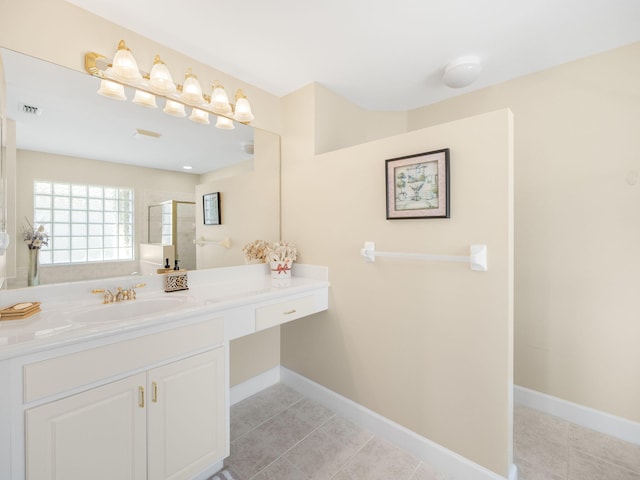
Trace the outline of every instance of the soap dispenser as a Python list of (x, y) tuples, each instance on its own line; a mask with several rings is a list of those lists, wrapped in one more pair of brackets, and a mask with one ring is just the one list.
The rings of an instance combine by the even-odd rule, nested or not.
[(167, 258), (166, 257), (165, 262), (164, 268), (168, 270), (171, 269), (170, 263), (169, 262), (169, 258)]
[(173, 270), (176, 271), (180, 270), (178, 263), (180, 261), (176, 259), (175, 261), (175, 265)]

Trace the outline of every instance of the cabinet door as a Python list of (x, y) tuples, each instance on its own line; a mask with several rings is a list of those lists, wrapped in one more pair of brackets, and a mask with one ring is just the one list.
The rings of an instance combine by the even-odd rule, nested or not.
[(130, 480), (141, 480), (146, 478), (146, 412), (144, 406), (144, 387), (147, 376), (143, 373), (28, 410), (26, 416), (27, 480)]
[(224, 458), (227, 454), (225, 411), (225, 359), (223, 347), (148, 371), (149, 406), (148, 411), (148, 452), (149, 480), (169, 479), (174, 480), (191, 478), (208, 466)]

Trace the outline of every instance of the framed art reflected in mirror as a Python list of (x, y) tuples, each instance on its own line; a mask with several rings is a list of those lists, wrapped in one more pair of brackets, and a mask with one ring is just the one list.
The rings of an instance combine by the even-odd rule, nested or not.
[(221, 225), (220, 192), (215, 192), (203, 195), (203, 202), (204, 224), (207, 225)]

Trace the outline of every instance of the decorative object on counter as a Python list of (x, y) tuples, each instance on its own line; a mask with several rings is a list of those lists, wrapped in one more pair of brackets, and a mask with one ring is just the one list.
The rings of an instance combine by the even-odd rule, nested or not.
[(434, 151), (390, 159), (385, 161), (387, 219), (446, 218), (450, 217), (450, 203), (449, 148)]
[(27, 245), (29, 250), (28, 286), (36, 286), (40, 284), (39, 277), (39, 260), (40, 248), (43, 246), (48, 246), (48, 236), (43, 225), (41, 225), (36, 229), (26, 218), (27, 225), (22, 227), (22, 231), (23, 239)]
[(35, 314), (41, 311), (40, 307), (41, 303), (39, 302), (21, 302), (4, 308), (0, 310), (0, 321), (7, 320), (14, 320), (23, 319)]
[(185, 290), (189, 290), (188, 283), (188, 270), (169, 270), (165, 275), (165, 286), (164, 290), (166, 293)]
[(291, 277), (291, 270), (292, 264), (297, 258), (297, 249), (294, 244), (283, 241), (273, 242), (268, 248), (266, 257), (270, 265), (272, 279), (287, 279)]
[(248, 264), (265, 263), (266, 261), (267, 252), (269, 245), (266, 241), (262, 240), (255, 240), (252, 242), (248, 243), (244, 246), (242, 250), (244, 254), (245, 258), (245, 262)]
[(203, 217), (205, 225), (221, 225), (221, 219), (220, 194), (219, 192), (216, 192), (203, 195)]

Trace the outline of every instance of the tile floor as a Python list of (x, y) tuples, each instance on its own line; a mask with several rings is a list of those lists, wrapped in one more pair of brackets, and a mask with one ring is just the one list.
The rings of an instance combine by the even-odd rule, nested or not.
[[(277, 384), (233, 406), (231, 410), (231, 455), (224, 464), (237, 480), (446, 480), (445, 476), (413, 456), (330, 411), (282, 384)], [(515, 409), (514, 430), (514, 457), (519, 470), (519, 480), (640, 480), (640, 447), (569, 423), (563, 420), (518, 405)]]
[(640, 446), (623, 441), (568, 422), (562, 419), (520, 406), (516, 406), (514, 412), (514, 459), (519, 471), (519, 480), (640, 480)]

